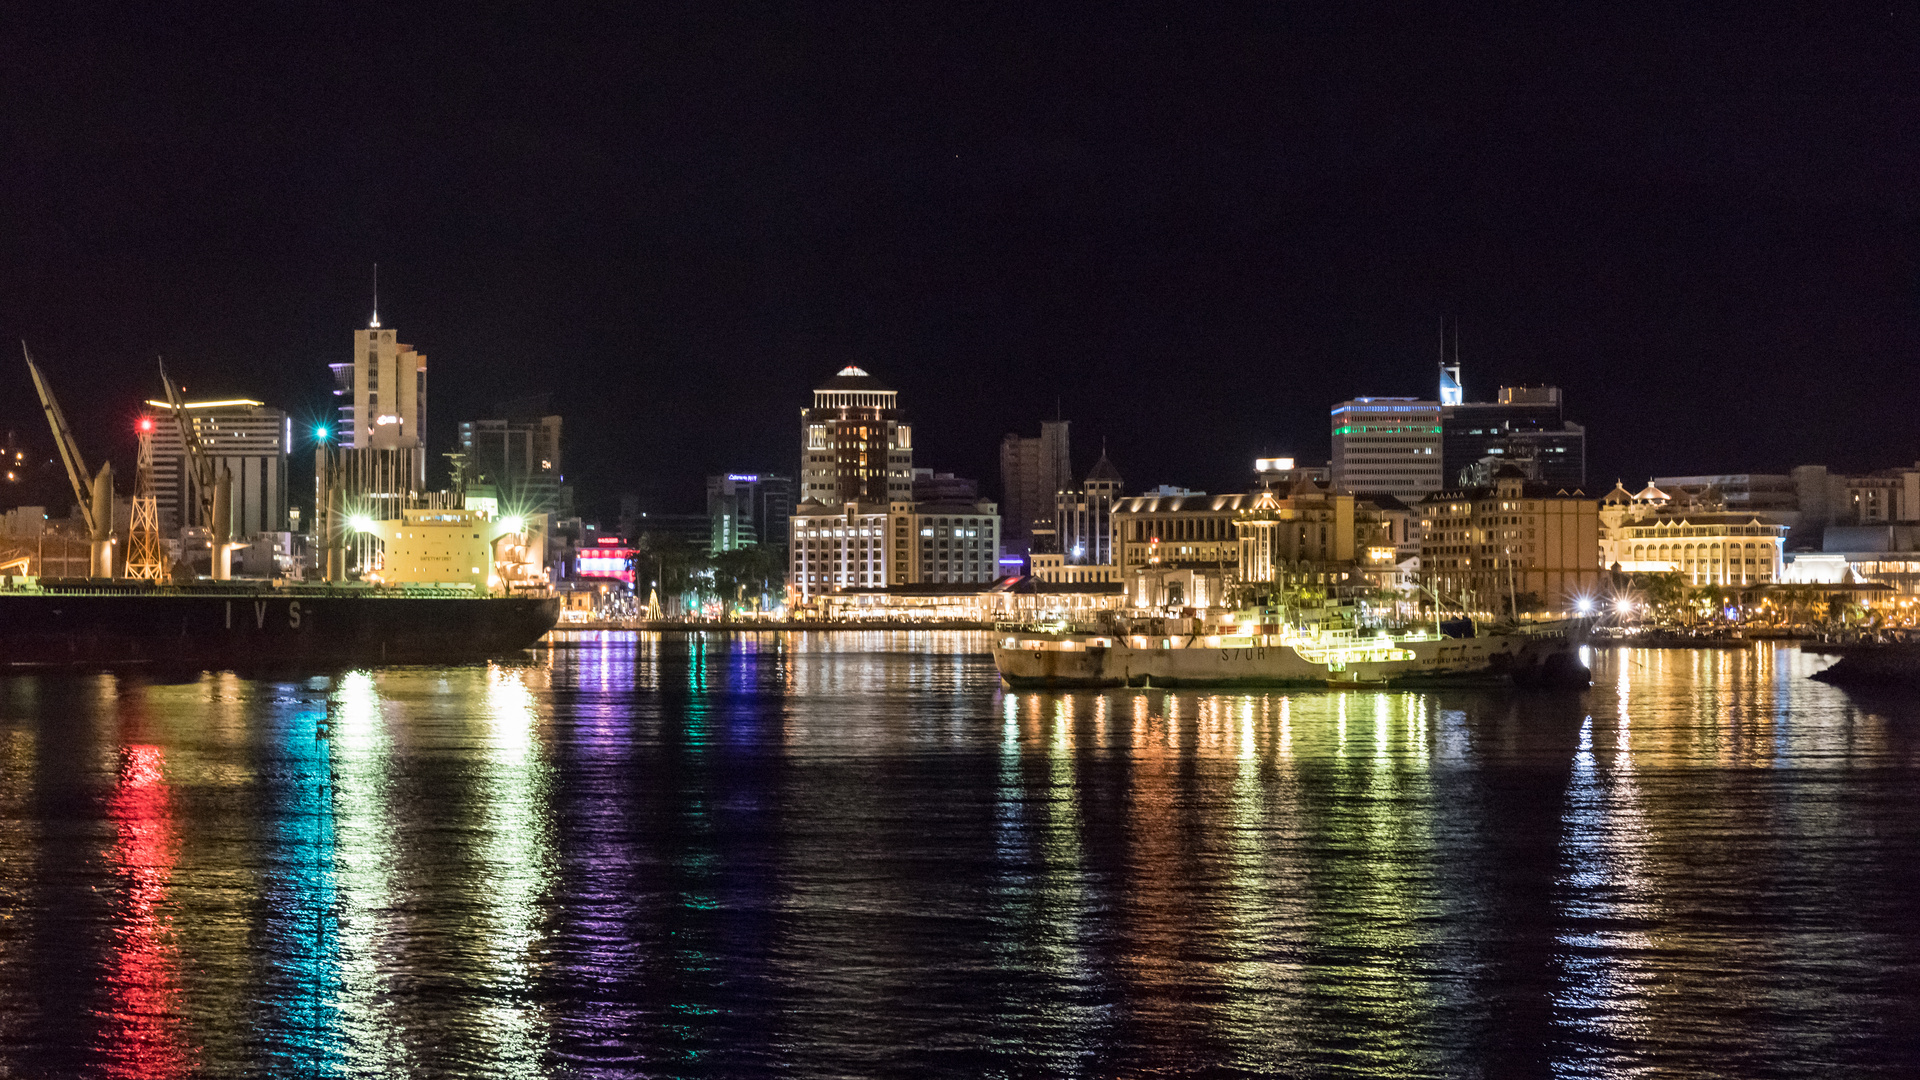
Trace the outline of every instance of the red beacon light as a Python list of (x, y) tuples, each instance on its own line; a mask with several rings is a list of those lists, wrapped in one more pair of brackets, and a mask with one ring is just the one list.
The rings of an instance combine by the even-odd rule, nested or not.
[(142, 417), (138, 423), (138, 430), (143, 433), (151, 432), (153, 429), (153, 420), (149, 417)]

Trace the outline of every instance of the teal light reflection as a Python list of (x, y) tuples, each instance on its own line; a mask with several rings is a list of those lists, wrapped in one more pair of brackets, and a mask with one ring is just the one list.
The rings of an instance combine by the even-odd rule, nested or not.
[(280, 766), (267, 794), (268, 802), (264, 936), (269, 945), (268, 989), (262, 1036), (273, 1073), (328, 1077), (349, 1075), (348, 1048), (343, 1042), (341, 1001), (344, 985), (339, 952), (337, 853), (329, 723), (327, 712), (295, 707), (273, 718), (274, 754)]

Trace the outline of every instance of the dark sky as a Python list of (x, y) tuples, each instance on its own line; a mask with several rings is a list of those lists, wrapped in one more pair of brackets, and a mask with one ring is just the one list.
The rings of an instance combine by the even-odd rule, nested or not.
[[(200, 15), (172, 4), (0, 12), (0, 335), (29, 340), (92, 452), (131, 461), (131, 414), (161, 353), (193, 393), (254, 395), (311, 417), (328, 406), (328, 372), (367, 317), (369, 264), (382, 264), (381, 319), (430, 356), (433, 449), (447, 449), (454, 424), (514, 395), (551, 390), (570, 427), (570, 471), (590, 509), (634, 490), (657, 510), (696, 510), (706, 472), (793, 467), (807, 389), (850, 361), (897, 387), (918, 424), (916, 462), (996, 482), (998, 438), (1063, 410), (1084, 469), (1105, 437), (1131, 488), (1166, 482), (1235, 491), (1259, 452), (1326, 458), (1329, 404), (1357, 394), (1432, 394), (1440, 316), (1458, 315), (1470, 398), (1508, 381), (1557, 382), (1591, 438), (1592, 483), (1672, 472), (1884, 467), (1920, 459), (1920, 131), (1920, 20), (1901, 8), (1559, 5), (1489, 7), (1169, 4), (1046, 12), (1016, 6), (610, 5), (588, 17), (531, 4), (505, 15), (259, 2)], [(0, 422), (45, 443), (22, 364), (0, 360)]]

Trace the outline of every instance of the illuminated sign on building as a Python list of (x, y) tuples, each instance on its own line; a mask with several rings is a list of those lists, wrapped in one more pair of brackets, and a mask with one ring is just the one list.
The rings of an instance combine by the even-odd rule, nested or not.
[(579, 577), (618, 580), (632, 586), (635, 578), (629, 561), (634, 551), (616, 538), (598, 538), (596, 546), (578, 551), (576, 572)]

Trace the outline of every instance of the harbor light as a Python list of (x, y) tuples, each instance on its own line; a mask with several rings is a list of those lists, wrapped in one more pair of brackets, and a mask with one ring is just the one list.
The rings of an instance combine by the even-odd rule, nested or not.
[(314, 428), (314, 438), (318, 441), (324, 442), (330, 440), (330, 430), (325, 424)]
[(510, 516), (502, 519), (501, 526), (508, 534), (520, 534), (525, 528), (525, 518), (518, 516)]
[(373, 530), (374, 522), (370, 517), (362, 514), (349, 515), (347, 523), (350, 530), (357, 532), (367, 532)]
[(1578, 613), (1583, 615), (1591, 613), (1594, 609), (1594, 603), (1591, 598), (1581, 597), (1575, 601), (1575, 608)]

